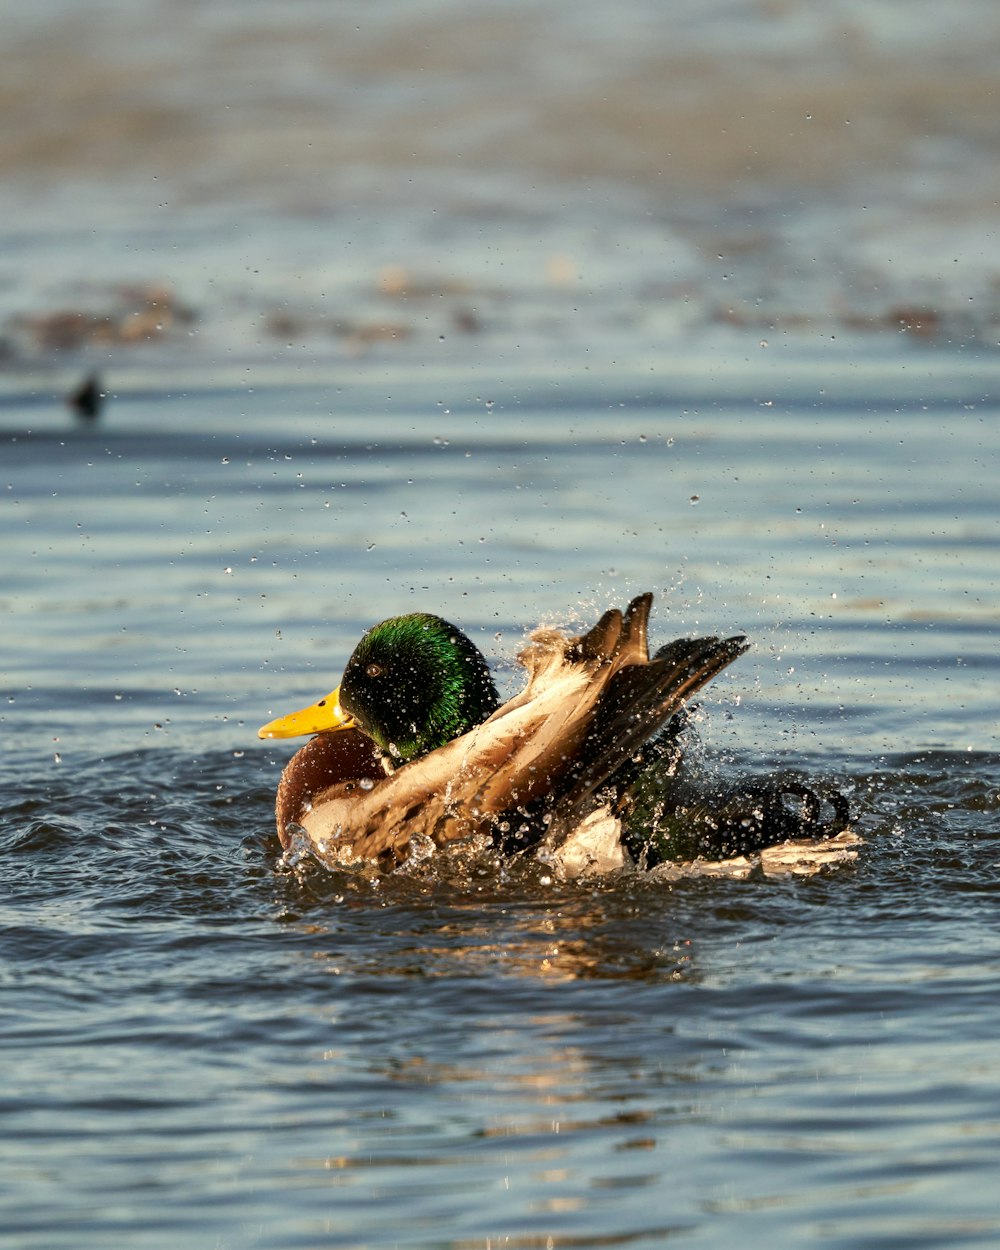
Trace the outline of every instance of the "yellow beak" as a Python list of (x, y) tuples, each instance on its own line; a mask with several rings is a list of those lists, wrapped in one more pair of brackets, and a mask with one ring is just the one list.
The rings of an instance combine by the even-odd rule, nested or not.
[(286, 738), (356, 727), (353, 718), (343, 710), (340, 704), (340, 687), (338, 686), (332, 693), (312, 705), (271, 721), (258, 730), (258, 737), (262, 739)]

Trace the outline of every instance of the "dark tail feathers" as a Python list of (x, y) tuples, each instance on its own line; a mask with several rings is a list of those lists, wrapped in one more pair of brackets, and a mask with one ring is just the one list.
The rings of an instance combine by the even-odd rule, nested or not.
[(838, 790), (815, 788), (795, 781), (744, 781), (726, 788), (698, 788), (682, 783), (641, 820), (626, 819), (626, 840), (634, 857), (648, 867), (664, 860), (724, 859), (753, 853), (769, 846), (789, 840), (830, 838), (847, 828), (850, 816), (847, 800)]

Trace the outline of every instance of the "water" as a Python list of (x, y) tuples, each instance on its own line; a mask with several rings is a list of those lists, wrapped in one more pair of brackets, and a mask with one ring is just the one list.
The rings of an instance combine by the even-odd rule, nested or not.
[[(25, 1250), (492, 1248), (816, 1245), (831, 1250), (998, 1245), (1000, 1089), (996, 1061), (1000, 780), (997, 553), (1000, 546), (995, 121), (996, 8), (874, 5), (673, 6), (546, 3), (492, 15), (455, 5), (237, 5), (75, 4), (56, 0), (6, 13), (0, 245), (0, 499), (2, 631), (0, 1241)], [(432, 609), (466, 628), (511, 691), (524, 632), (540, 621), (575, 627), (648, 588), (656, 592), (651, 636), (746, 631), (754, 649), (708, 688), (696, 717), (705, 766), (799, 772), (843, 787), (864, 843), (858, 862), (803, 879), (554, 882), (543, 865), (426, 860), (387, 877), (286, 867), (273, 830), (273, 790), (292, 745), (257, 741), (256, 726), (331, 689), (363, 628), (400, 610)], [(93, 369), (109, 396), (96, 422), (73, 417), (62, 397)]]
[[(820, 401), (804, 385), (817, 363), (791, 353), (770, 408), (750, 401), (767, 380), (714, 345), (721, 381), (684, 410), (663, 381), (539, 379), (478, 405), (456, 365), (447, 416), (423, 383), (387, 410), (364, 362), (335, 387), (284, 380), (262, 389), (126, 386), (95, 428), (74, 428), (65, 414), (13, 395), (3, 409), (7, 553), (4, 740), (5, 1226), (17, 1246), (490, 1246), (663, 1244), (995, 1245), (1000, 1217), (992, 1187), (1000, 1122), (994, 1055), (1000, 757), (996, 745), (995, 408), (960, 356), (920, 356), (919, 404), (901, 383), (916, 359), (892, 351)], [(867, 843), (858, 864), (808, 881), (552, 884), (536, 869), (442, 874), (434, 864), (375, 882), (343, 874), (282, 874), (270, 814), (282, 749), (255, 741), (256, 724), (329, 688), (363, 626), (402, 607), (431, 606), (466, 624), (508, 681), (523, 627), (540, 619), (583, 620), (647, 585), (657, 589), (656, 638), (691, 629), (748, 629), (757, 650), (716, 683), (701, 713), (705, 756), (841, 779)]]

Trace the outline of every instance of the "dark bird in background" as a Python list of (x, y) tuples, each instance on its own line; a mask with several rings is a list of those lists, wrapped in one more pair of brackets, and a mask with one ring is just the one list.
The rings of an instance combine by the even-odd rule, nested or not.
[(67, 397), (67, 403), (73, 412), (81, 419), (87, 421), (95, 421), (100, 415), (107, 395), (102, 389), (100, 376), (95, 372), (88, 375)]

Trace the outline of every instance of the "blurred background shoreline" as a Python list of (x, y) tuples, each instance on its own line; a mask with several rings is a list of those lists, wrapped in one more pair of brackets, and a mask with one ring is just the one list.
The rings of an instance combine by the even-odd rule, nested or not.
[(495, 8), (454, 3), (288, 4), (138, 0), (85, 4), (48, 1), (6, 13), (0, 173), (44, 191), (71, 183), (141, 185), (153, 178), (182, 203), (247, 199), (289, 211), (328, 210), (343, 199), (392, 196), (400, 178), (436, 173), (438, 195), (484, 192), (482, 177), (593, 191), (593, 185), (623, 183), (665, 205), (695, 195), (844, 193), (845, 183), (877, 193), (911, 178), (945, 206), (994, 207), (1000, 179), (994, 156), (1000, 136), (1000, 111), (996, 106), (1000, 18), (994, 5), (967, 0), (945, 12), (927, 4), (786, 1), (661, 5), (635, 0), (613, 12), (552, 1)]
[[(83, 348), (95, 355), (151, 343), (251, 354), (284, 341), (349, 355), (454, 332), (470, 337), (511, 329), (543, 338), (595, 343), (613, 323), (650, 345), (714, 324), (790, 333), (879, 332), (994, 349), (1000, 336), (1000, 244), (995, 231), (1000, 184), (1000, 9), (985, 0), (967, 0), (954, 8), (893, 2), (631, 3), (613, 9), (551, 1), (494, 8), (456, 3), (191, 3), (187, 0), (47, 1), (6, 12), (0, 99), (0, 346), (8, 370)], [(76, 326), (53, 315), (83, 314)]]

